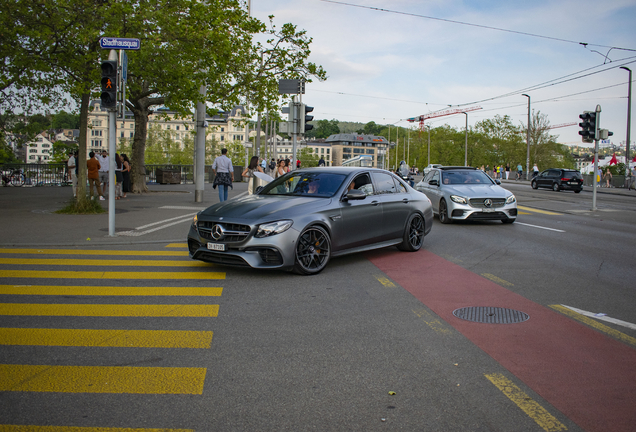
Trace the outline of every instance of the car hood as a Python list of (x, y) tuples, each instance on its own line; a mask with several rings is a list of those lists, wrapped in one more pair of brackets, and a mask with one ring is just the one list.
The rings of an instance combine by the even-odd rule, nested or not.
[(248, 195), (248, 196), (236, 199), (226, 201), (211, 206), (200, 213), (200, 216), (206, 216), (216, 219), (221, 217), (233, 221), (242, 221), (249, 224), (250, 223), (270, 221), (281, 219), (293, 218), (295, 215), (311, 213), (328, 206), (332, 202), (332, 198), (295, 197), (285, 196), (272, 196)]
[(511, 192), (497, 185), (443, 185), (442, 190), (447, 193), (471, 198), (505, 198), (513, 194)]

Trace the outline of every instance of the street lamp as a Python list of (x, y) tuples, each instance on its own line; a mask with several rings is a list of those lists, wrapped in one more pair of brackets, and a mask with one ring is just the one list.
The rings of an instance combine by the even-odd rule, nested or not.
[(468, 129), (468, 113), (466, 112), (461, 112), (466, 115), (465, 130), (465, 162), (464, 166), (468, 166), (467, 159), (467, 147)]
[(526, 172), (526, 180), (530, 180), (529, 174), (530, 170), (530, 131), (531, 113), (530, 108), (531, 104), (531, 100), (530, 96), (526, 94), (522, 94), (522, 96), (524, 96), (528, 98), (528, 113), (527, 136), (527, 149)]
[(626, 149), (626, 187), (629, 188), (630, 184), (630, 180), (629, 178), (631, 173), (630, 166), (630, 148), (631, 114), (631, 104), (632, 82), (632, 72), (630, 68), (624, 67), (619, 68), (629, 71), (628, 95), (627, 124)]

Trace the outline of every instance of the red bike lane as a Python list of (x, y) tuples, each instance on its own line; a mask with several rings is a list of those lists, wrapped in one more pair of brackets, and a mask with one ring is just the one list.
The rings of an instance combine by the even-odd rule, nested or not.
[[(426, 250), (415, 253), (396, 253), (389, 251), (378, 251), (366, 255), (373, 264), (522, 381), (574, 422), (587, 431), (636, 431), (636, 350), (539, 304), (533, 302)], [(509, 324), (491, 324), (471, 322), (457, 318), (452, 312), (458, 308), (487, 306), (512, 309), (524, 312), (531, 317), (525, 322)]]

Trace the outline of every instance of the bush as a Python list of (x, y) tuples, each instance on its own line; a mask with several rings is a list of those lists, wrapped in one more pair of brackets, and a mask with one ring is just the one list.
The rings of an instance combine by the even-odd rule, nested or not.
[(86, 199), (79, 201), (74, 198), (63, 208), (55, 212), (59, 214), (99, 214), (107, 212), (101, 205), (98, 199), (91, 200), (88, 196)]

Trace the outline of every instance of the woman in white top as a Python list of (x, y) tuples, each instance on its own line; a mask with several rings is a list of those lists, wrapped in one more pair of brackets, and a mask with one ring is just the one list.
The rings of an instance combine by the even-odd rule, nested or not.
[(280, 160), (276, 169), (275, 178), (279, 177), (283, 175), (287, 172), (285, 162), (285, 160)]
[(253, 156), (250, 161), (250, 164), (246, 167), (242, 173), (242, 177), (249, 177), (248, 184), (248, 194), (253, 194), (256, 188), (258, 183), (258, 179), (254, 176), (254, 172), (258, 171), (262, 173), (263, 169), (258, 164), (258, 156)]

